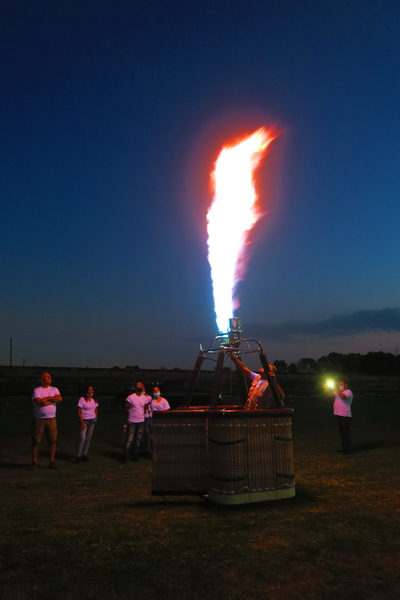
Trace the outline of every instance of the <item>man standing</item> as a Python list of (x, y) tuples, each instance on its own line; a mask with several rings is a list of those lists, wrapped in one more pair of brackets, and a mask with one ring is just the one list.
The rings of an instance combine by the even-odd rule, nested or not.
[(125, 403), (125, 409), (128, 414), (128, 419), (127, 436), (125, 448), (125, 453), (123, 462), (126, 463), (129, 457), (130, 449), (133, 441), (134, 447), (133, 461), (139, 461), (139, 449), (144, 427), (144, 419), (145, 407), (151, 403), (151, 397), (146, 395), (144, 387), (141, 382), (136, 382), (135, 387), (135, 392), (127, 397)]
[(334, 388), (334, 390), (327, 392), (334, 396), (333, 407), (333, 411), (338, 423), (339, 432), (342, 440), (342, 451), (346, 454), (352, 454), (351, 433), (352, 414), (351, 407), (353, 397), (353, 393), (348, 388), (346, 381), (339, 381), (338, 389)]
[[(267, 409), (271, 407), (274, 397), (268, 382), (265, 376), (263, 367), (259, 370), (259, 374), (253, 372), (248, 368), (244, 364), (237, 356), (234, 351), (231, 351), (230, 357), (236, 366), (243, 371), (247, 378), (250, 379), (251, 383), (245, 408), (246, 410)], [(276, 367), (273, 365), (269, 365), (269, 371), (268, 376), (273, 383), (275, 389), (275, 393), (282, 405), (285, 396), (283, 391), (276, 381)]]
[(41, 378), (41, 386), (34, 389), (32, 397), (34, 414), (32, 434), (32, 462), (31, 469), (34, 470), (37, 466), (37, 460), (39, 444), (45, 431), (47, 437), (50, 459), (49, 468), (56, 469), (55, 458), (57, 434), (56, 413), (56, 404), (63, 400), (57, 388), (50, 385), (52, 381), (51, 377), (49, 373), (42, 373)]

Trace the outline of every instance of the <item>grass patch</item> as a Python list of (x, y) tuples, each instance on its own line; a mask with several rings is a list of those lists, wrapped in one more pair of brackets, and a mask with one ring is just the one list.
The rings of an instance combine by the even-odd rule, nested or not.
[(138, 596), (143, 600), (189, 598), (193, 600), (291, 599), (392, 600), (399, 598), (398, 565), (400, 561), (400, 485), (398, 424), (400, 420), (400, 402), (393, 399), (382, 408), (376, 398), (355, 402), (354, 435), (355, 454), (347, 457), (336, 453), (339, 440), (329, 401), (311, 400), (294, 402), (293, 428), (296, 483), (296, 498), (244, 506), (220, 506), (200, 497), (151, 497), (151, 460), (121, 465), (124, 415), (110, 398), (101, 398), (99, 422), (95, 430), (88, 464), (74, 465), (77, 440), (76, 399), (67, 397), (58, 410), (59, 438), (57, 453), (58, 471), (47, 470), (48, 459), (44, 441), (41, 446), (38, 470), (30, 473), (29, 436), (31, 409), (29, 399), (4, 399), (0, 400), (0, 468), (1, 472), (0, 537), (0, 589), (5, 600), (68, 599), (127, 600)]

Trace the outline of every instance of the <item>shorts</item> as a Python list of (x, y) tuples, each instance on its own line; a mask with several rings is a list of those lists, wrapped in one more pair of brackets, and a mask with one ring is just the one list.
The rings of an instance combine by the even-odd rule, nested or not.
[(33, 423), (32, 433), (32, 437), (33, 441), (39, 444), (44, 432), (46, 431), (47, 440), (50, 444), (56, 442), (57, 438), (57, 428), (56, 417), (51, 418), (34, 418)]

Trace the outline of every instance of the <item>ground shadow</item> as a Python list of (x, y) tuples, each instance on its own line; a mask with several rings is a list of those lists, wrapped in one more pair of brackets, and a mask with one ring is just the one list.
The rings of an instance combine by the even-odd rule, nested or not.
[(244, 504), (232, 505), (219, 504), (209, 500), (207, 496), (199, 494), (193, 494), (182, 497), (178, 495), (162, 496), (152, 497), (155, 499), (144, 500), (127, 504), (128, 508), (149, 507), (162, 508), (185, 506), (192, 506), (199, 503), (195, 501), (202, 501), (202, 506), (207, 508), (211, 512), (217, 513), (223, 511), (228, 511), (233, 513), (237, 513), (245, 511), (264, 511), (268, 507), (275, 509), (278, 507), (284, 510), (292, 509), (293, 506), (300, 507), (315, 504), (319, 500), (317, 494), (311, 489), (300, 485), (296, 487), (296, 495), (292, 498)]
[(14, 463), (10, 462), (0, 461), (0, 469), (9, 469), (26, 470), (29, 468), (30, 464), (26, 463)]
[(202, 506), (204, 501), (207, 501), (207, 499), (199, 495), (191, 495), (176, 499), (176, 496), (172, 496), (167, 498), (163, 496), (153, 500), (142, 500), (137, 502), (127, 503), (127, 508), (136, 508), (140, 507), (151, 508), (151, 507), (158, 508), (162, 507), (165, 508), (169, 506), (173, 508), (181, 506), (193, 506), (202, 500)]
[(373, 450), (381, 448), (390, 445), (386, 443), (381, 441), (380, 442), (376, 442), (370, 441), (372, 442), (367, 442), (353, 446), (352, 453), (356, 454), (360, 452), (364, 452)]
[(59, 461), (61, 461), (75, 464), (76, 460), (76, 458), (74, 455), (63, 452), (59, 452), (57, 450), (55, 458), (56, 462)]
[(316, 493), (311, 489), (300, 485), (296, 485), (296, 495), (291, 498), (272, 500), (267, 500), (267, 501), (235, 505), (226, 505), (215, 503), (206, 498), (206, 505), (211, 512), (218, 512), (228, 510), (233, 513), (246, 511), (255, 512), (262, 512), (269, 508), (275, 510), (279, 508), (281, 511), (292, 510), (294, 507), (299, 508), (318, 503), (319, 499)]
[(106, 451), (103, 451), (99, 453), (102, 456), (104, 456), (113, 460), (117, 462), (122, 462), (124, 455), (124, 454), (120, 447), (119, 448), (119, 452), (110, 450)]

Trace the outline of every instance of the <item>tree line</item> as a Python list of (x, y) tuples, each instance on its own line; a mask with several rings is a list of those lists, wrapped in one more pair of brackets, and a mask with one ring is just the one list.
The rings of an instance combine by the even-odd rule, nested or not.
[(333, 352), (318, 359), (308, 358), (302, 358), (296, 363), (287, 364), (285, 360), (276, 360), (274, 364), (280, 373), (308, 373), (306, 374), (338, 372), (364, 374), (389, 375), (400, 375), (400, 356), (380, 351), (378, 352), (369, 352), (365, 355), (354, 353), (348, 354), (344, 354)]

